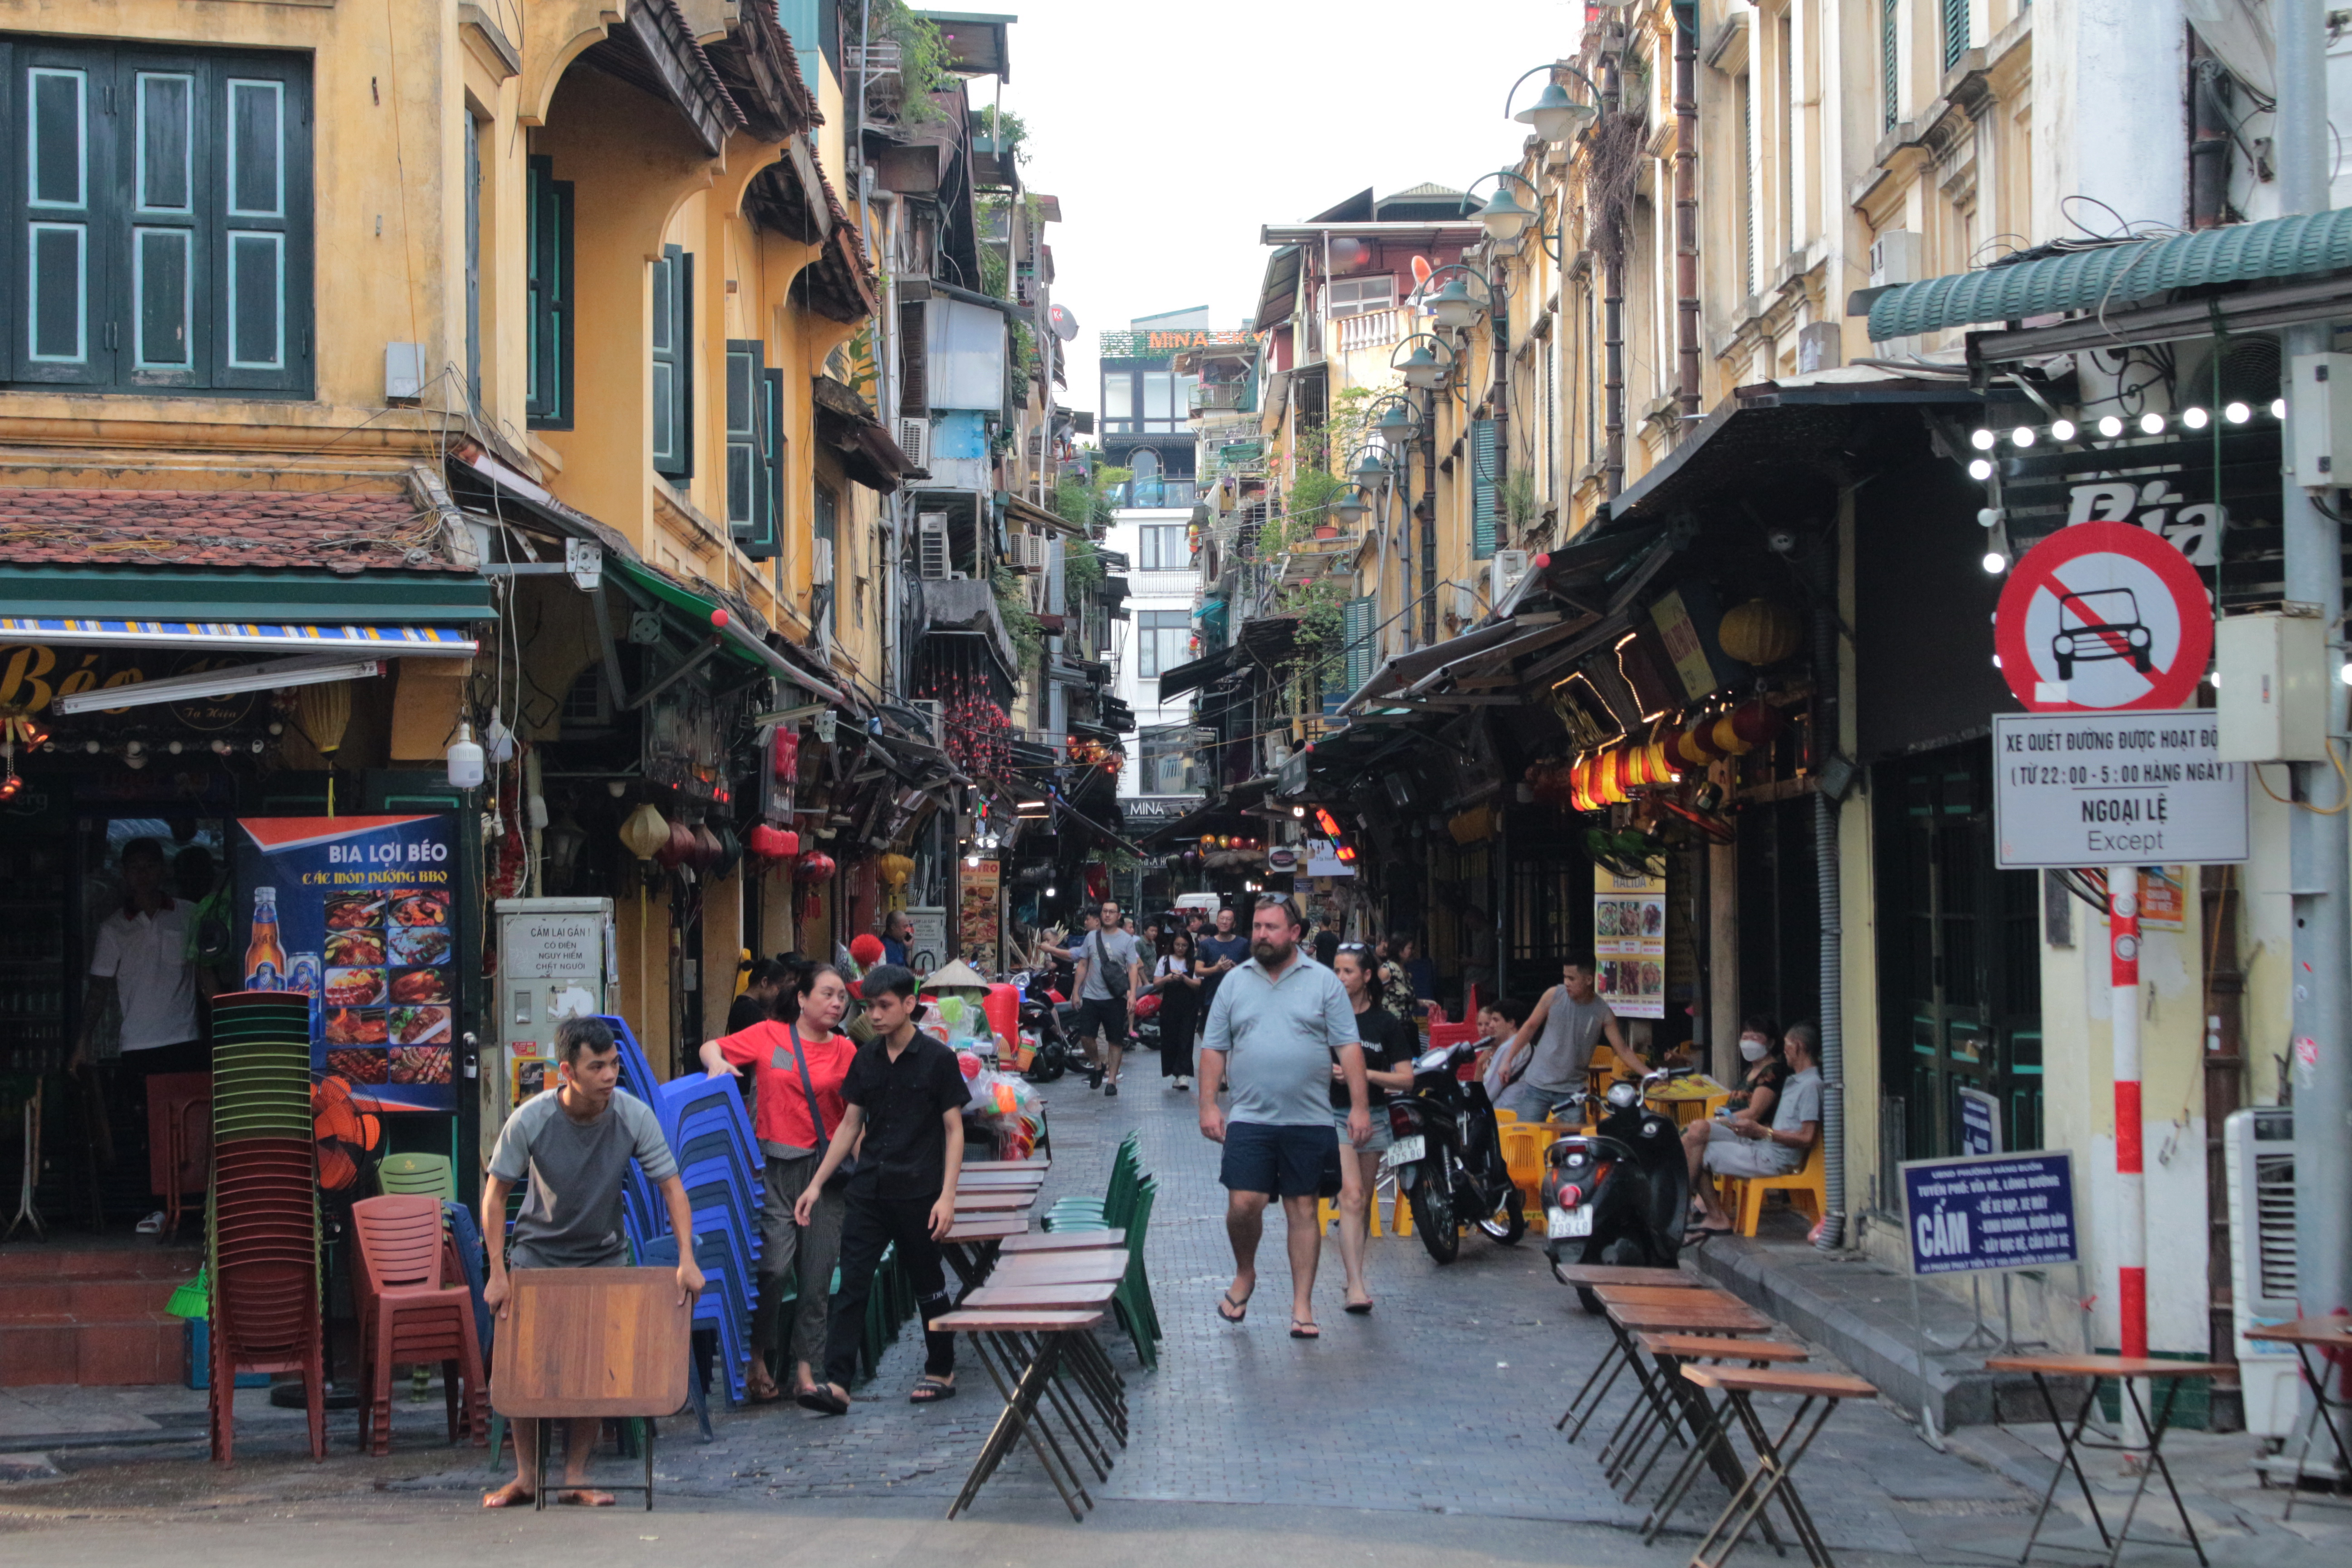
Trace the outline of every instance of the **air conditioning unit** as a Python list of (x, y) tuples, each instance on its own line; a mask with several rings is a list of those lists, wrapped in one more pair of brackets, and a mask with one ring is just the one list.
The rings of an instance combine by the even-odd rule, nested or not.
[(929, 725), (924, 738), (936, 746), (943, 744), (944, 721), (942, 700), (934, 699), (915, 699), (907, 700), (906, 705), (925, 714)]
[[(2232, 1283), (2232, 1309), (2246, 1427), (2250, 1434), (2284, 1438), (2293, 1436), (2300, 1406), (2299, 1373), (2292, 1347), (2247, 1340), (2249, 1329), (2292, 1321), (2299, 1316), (2296, 1294), (2294, 1126), (2292, 1108), (2264, 1107), (2232, 1111), (2224, 1122), (2224, 1150)], [(2292, 1468), (2296, 1458), (2283, 1453), (2267, 1462)]]
[(1047, 566), (1047, 540), (1043, 536), (1027, 532), (1014, 532), (1009, 536), (1011, 563), (1017, 569), (1028, 572), (1043, 572)]
[(895, 440), (900, 450), (917, 468), (928, 470), (929, 464), (929, 451), (931, 426), (927, 419), (902, 417), (897, 420), (895, 427)]
[(1488, 605), (1491, 609), (1502, 606), (1527, 574), (1530, 562), (1529, 552), (1524, 550), (1497, 550), (1489, 561)]
[(925, 580), (947, 580), (950, 574), (950, 559), (947, 513), (919, 513), (918, 523), (918, 565), (919, 577)]
[[(1923, 274), (1924, 239), (1919, 231), (1891, 229), (1881, 232), (1872, 244), (1869, 252), (1869, 286), (1874, 289), (1918, 281)], [(1886, 340), (1874, 346), (1880, 356), (1900, 359), (1917, 353), (1919, 340), (1915, 336)]]

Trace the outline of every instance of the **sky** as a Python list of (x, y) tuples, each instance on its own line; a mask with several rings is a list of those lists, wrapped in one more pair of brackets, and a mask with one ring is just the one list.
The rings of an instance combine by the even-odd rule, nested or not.
[[(1058, 197), (1065, 221), (1047, 229), (1056, 268), (1052, 298), (1076, 315), (1081, 333), (1067, 348), (1067, 407), (1097, 409), (1097, 333), (1143, 315), (1207, 304), (1213, 326), (1230, 329), (1255, 310), (1267, 249), (1258, 242), (1261, 223), (1301, 221), (1370, 185), (1382, 195), (1427, 181), (1457, 188), (1516, 159), (1528, 129), (1501, 112), (1514, 78), (1573, 50), (1582, 27), (1584, 0), (1489, 0), (1481, 5), (1393, 0), (1200, 0), (1158, 5), (1083, 0), (1011, 0), (984, 9), (1016, 15), (1003, 102), (1026, 123), (1025, 187)], [(998, 84), (983, 78), (971, 85), (974, 108), (991, 103)], [(1541, 89), (1540, 76), (1520, 89), (1517, 109)], [(1463, 24), (1459, 41), (1443, 36), (1448, 21)]]

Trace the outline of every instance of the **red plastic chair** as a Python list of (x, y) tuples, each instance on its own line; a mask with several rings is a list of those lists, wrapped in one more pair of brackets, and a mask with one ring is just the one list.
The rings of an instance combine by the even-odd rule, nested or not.
[(425, 1195), (394, 1195), (363, 1200), (352, 1207), (358, 1268), (362, 1396), (360, 1446), (379, 1457), (389, 1454), (392, 1372), (395, 1363), (442, 1363), (449, 1439), (455, 1444), (464, 1433), (477, 1447), (488, 1444), (488, 1418), (486, 1381), (476, 1331), (471, 1293), (464, 1284), (444, 1285), (445, 1241), (440, 1201)]
[(151, 1076), (147, 1080), (151, 1191), (163, 1199), (166, 1239), (176, 1237), (183, 1219), (184, 1197), (206, 1191), (211, 1172), (213, 1076), (209, 1071)]
[[(1471, 1043), (1480, 1037), (1475, 1023), (1439, 1023), (1430, 1026), (1426, 1048), (1435, 1050), (1459, 1044)], [(1465, 1082), (1475, 1080), (1478, 1073), (1475, 1062), (1465, 1062), (1457, 1071), (1457, 1078)]]

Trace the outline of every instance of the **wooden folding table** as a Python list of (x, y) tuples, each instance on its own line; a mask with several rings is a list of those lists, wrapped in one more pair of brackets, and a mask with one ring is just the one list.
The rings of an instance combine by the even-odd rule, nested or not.
[(654, 1419), (677, 1413), (688, 1401), (692, 1300), (682, 1300), (674, 1268), (517, 1268), (509, 1273), (513, 1295), (500, 1331), (490, 1388), (491, 1407), (505, 1418), (541, 1420), (536, 1456), (535, 1500), (540, 1510), (547, 1505), (546, 1476), (552, 1435), (547, 1421), (595, 1417), (646, 1417), (643, 1449), (646, 1477), (642, 1486), (606, 1484), (604, 1489), (643, 1491), (650, 1511), (654, 1495)]

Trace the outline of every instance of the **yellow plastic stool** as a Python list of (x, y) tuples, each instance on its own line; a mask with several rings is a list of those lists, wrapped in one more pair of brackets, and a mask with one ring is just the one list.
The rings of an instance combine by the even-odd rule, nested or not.
[[(1328, 1231), (1340, 1212), (1338, 1201), (1329, 1199), (1318, 1199), (1318, 1229)], [(1377, 1192), (1374, 1192), (1367, 1207), (1367, 1236), (1376, 1237), (1384, 1236)]]

